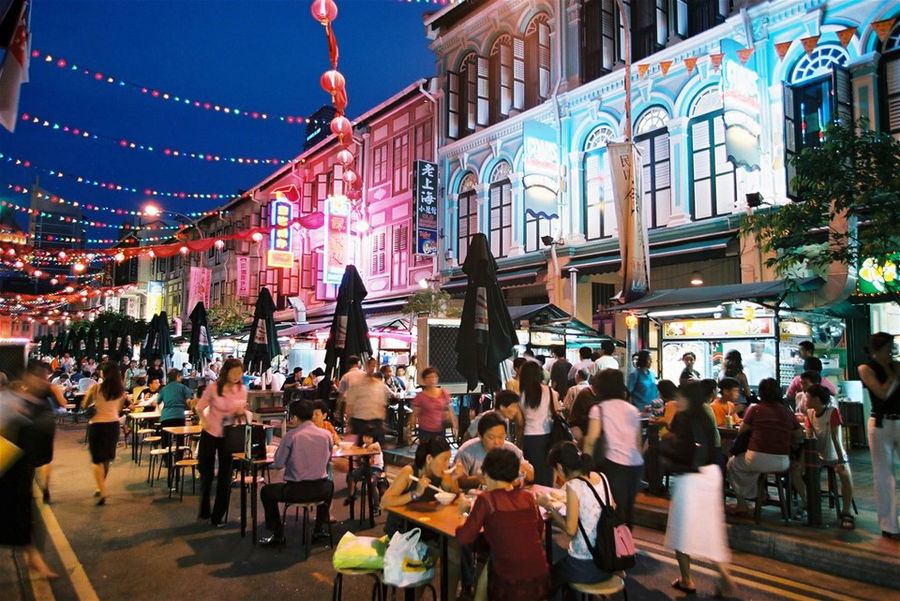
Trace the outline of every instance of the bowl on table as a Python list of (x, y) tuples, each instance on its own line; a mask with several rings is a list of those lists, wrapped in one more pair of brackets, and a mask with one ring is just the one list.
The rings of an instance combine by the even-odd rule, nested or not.
[(457, 495), (456, 493), (448, 492), (444, 492), (436, 493), (435, 497), (438, 502), (442, 505), (448, 505), (456, 499)]

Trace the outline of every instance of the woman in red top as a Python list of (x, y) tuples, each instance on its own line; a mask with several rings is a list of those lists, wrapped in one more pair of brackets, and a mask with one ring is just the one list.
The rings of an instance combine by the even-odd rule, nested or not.
[(422, 371), (421, 378), (424, 387), (414, 398), (412, 402), (413, 412), (410, 417), (409, 429), (412, 433), (418, 423), (418, 439), (421, 444), (432, 438), (444, 438), (444, 428), (445, 418), (451, 422), (455, 437), (456, 421), (450, 408), (451, 400), (447, 390), (439, 387), (439, 372), (435, 367), (429, 366)]
[[(543, 546), (544, 523), (532, 494), (513, 485), (519, 477), (520, 459), (511, 451), (502, 448), (489, 451), (481, 467), (488, 490), (478, 496), (471, 508), (471, 514), (457, 528), (456, 535), (459, 545), (469, 545), (474, 543), (482, 531), (490, 549), (487, 598), (493, 601), (526, 601), (547, 599), (550, 591), (549, 570)], [(469, 509), (469, 503), (464, 499), (459, 506), (463, 516)]]

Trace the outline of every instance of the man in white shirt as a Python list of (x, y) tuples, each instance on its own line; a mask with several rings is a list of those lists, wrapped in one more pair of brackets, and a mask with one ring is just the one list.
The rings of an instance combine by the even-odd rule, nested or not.
[(336, 401), (336, 416), (342, 423), (344, 416), (344, 409), (346, 402), (347, 393), (353, 385), (365, 381), (367, 374), (360, 369), (360, 359), (356, 356), (349, 356), (347, 360), (348, 369), (341, 378), (338, 385), (338, 395)]
[(600, 371), (606, 369), (620, 369), (618, 362), (614, 356), (615, 348), (614, 342), (610, 340), (604, 340), (601, 344), (601, 352), (600, 356), (595, 363), (596, 371)]
[(592, 375), (596, 371), (597, 367), (595, 363), (592, 359), (592, 350), (588, 347), (581, 347), (579, 350), (579, 355), (580, 359), (577, 363), (573, 365), (569, 372), (569, 380), (575, 380), (575, 374), (579, 369), (583, 369), (587, 371), (589, 376)]

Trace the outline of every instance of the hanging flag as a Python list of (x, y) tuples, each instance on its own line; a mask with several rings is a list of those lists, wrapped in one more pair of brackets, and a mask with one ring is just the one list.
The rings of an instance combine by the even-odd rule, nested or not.
[(10, 38), (0, 40), (7, 49), (0, 74), (0, 122), (8, 131), (13, 132), (17, 121), (20, 87), (22, 83), (27, 83), (28, 79), (29, 12), (27, 0), (19, 0), (10, 6), (3, 21), (2, 26), (5, 35), (6, 26), (15, 14), (15, 27)]
[(648, 64), (637, 64), (639, 76), (640, 78), (644, 78), (646, 75), (649, 69), (650, 65)]
[(684, 59), (684, 63), (688, 74), (691, 75), (695, 68), (699, 57), (689, 57)]
[(714, 69), (718, 71), (722, 62), (725, 53), (717, 53), (715, 54), (709, 54), (711, 62)]
[(872, 27), (881, 42), (884, 43), (887, 39), (897, 19), (894, 18), (873, 22)]
[(843, 47), (846, 48), (850, 42), (857, 32), (858, 28), (854, 26), (855, 27), (849, 27), (838, 31), (837, 35)]
[(643, 223), (643, 196), (641, 188), (642, 180), (636, 166), (642, 165), (639, 149), (631, 143), (608, 143), (607, 149), (613, 185), (614, 198), (617, 219), (623, 281), (623, 288), (617, 297), (620, 302), (629, 302), (645, 295), (649, 290), (649, 254), (647, 233)]
[(808, 56), (811, 56), (821, 36), (817, 35), (804, 38), (800, 40)]
[(791, 46), (793, 42), (793, 40), (774, 44), (774, 47), (779, 60), (783, 60)]
[(742, 64), (745, 65), (752, 54), (753, 54), (754, 50), (753, 48), (743, 48), (745, 49), (738, 50), (737, 53)]
[(667, 75), (668, 72), (674, 61), (670, 60), (666, 60), (668, 61), (661, 61), (659, 64), (660, 70), (663, 76)]

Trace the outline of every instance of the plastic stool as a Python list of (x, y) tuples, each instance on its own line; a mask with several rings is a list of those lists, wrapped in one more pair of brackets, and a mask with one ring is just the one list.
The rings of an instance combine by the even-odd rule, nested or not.
[(371, 601), (383, 601), (383, 592), (380, 580), (381, 570), (361, 569), (346, 569), (336, 569), (337, 573), (333, 582), (332, 601), (342, 601), (343, 587), (344, 576), (356, 577), (357, 576), (370, 576), (374, 579), (371, 596)]
[(613, 575), (608, 579), (597, 583), (587, 584), (580, 584), (570, 583), (569, 587), (577, 593), (580, 601), (588, 601), (593, 597), (600, 597), (606, 599), (615, 594), (621, 591), (625, 600), (627, 601), (627, 591), (624, 580), (621, 577)]
[[(305, 553), (305, 557), (309, 559), (313, 527), (307, 535), (307, 528), (309, 520), (309, 515), (311, 511), (315, 511), (319, 505), (327, 505), (323, 502), (293, 503), (285, 502), (281, 520), (284, 524), (287, 511), (290, 506), (294, 506), (296, 511), (295, 516), (295, 521), (299, 520), (299, 511), (303, 509), (302, 534), (302, 538), (304, 545)], [(329, 519), (327, 524), (329, 536), (329, 545), (334, 548), (333, 533), (332, 526)]]

